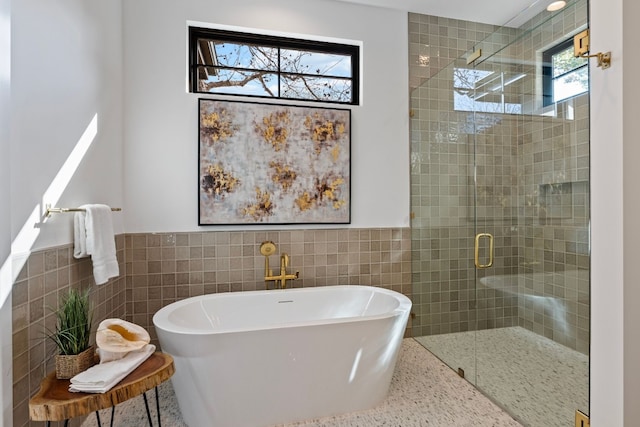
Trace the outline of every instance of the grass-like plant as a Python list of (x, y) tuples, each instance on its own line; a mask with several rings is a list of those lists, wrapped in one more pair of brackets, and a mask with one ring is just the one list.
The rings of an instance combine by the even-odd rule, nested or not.
[(76, 355), (88, 349), (90, 345), (90, 339), (92, 320), (92, 309), (89, 297), (89, 289), (83, 291), (77, 290), (72, 288), (62, 299), (58, 308), (55, 312), (57, 320), (55, 330), (49, 333), (48, 337), (53, 340), (58, 348), (61, 355)]

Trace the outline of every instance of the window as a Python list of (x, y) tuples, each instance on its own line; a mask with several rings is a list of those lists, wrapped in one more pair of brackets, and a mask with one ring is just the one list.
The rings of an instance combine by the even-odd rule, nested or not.
[(544, 106), (550, 105), (580, 94), (587, 92), (589, 88), (588, 59), (574, 56), (573, 51), (573, 40), (572, 38), (548, 50), (543, 53), (543, 92)]
[(522, 114), (522, 107), (518, 97), (518, 88), (512, 85), (525, 77), (524, 73), (512, 73), (504, 71), (495, 71), (460, 68), (453, 68), (454, 104), (454, 111), (468, 111), (490, 113)]
[(196, 93), (209, 93), (341, 103), (358, 105), (359, 101), (359, 46), (218, 30), (189, 27), (190, 47), (190, 91)]

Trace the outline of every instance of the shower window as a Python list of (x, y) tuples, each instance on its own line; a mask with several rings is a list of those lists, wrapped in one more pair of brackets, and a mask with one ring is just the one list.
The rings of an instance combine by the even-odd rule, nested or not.
[(459, 111), (494, 113), (522, 114), (522, 107), (519, 98), (508, 92), (507, 87), (525, 77), (524, 73), (509, 73), (501, 71), (496, 71), (462, 68), (453, 67), (453, 83), (454, 89), (453, 94), (454, 110)]
[(588, 59), (574, 56), (573, 39), (571, 38), (556, 46), (544, 52), (543, 57), (544, 101), (545, 106), (570, 98), (588, 91), (589, 84), (588, 67)]
[(190, 91), (196, 93), (209, 93), (339, 103), (359, 105), (359, 46), (308, 40), (189, 27)]

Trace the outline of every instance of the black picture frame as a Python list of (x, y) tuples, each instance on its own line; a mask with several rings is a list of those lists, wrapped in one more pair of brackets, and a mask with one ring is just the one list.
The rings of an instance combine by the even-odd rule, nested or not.
[(199, 169), (199, 225), (303, 224), (349, 224), (351, 220), (351, 113), (349, 109), (236, 101), (200, 98), (198, 115), (199, 137), (198, 165)]

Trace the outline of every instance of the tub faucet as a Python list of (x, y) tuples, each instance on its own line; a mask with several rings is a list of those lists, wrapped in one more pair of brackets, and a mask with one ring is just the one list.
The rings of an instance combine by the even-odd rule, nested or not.
[(275, 243), (268, 241), (261, 243), (260, 251), (265, 257), (265, 271), (264, 278), (265, 282), (274, 281), (276, 285), (280, 284), (280, 288), (285, 289), (287, 280), (295, 280), (299, 278), (299, 272), (297, 271), (293, 274), (287, 274), (287, 269), (289, 262), (289, 257), (286, 253), (282, 253), (280, 257), (280, 273), (278, 276), (274, 276), (272, 271), (269, 267), (269, 255), (275, 253)]

